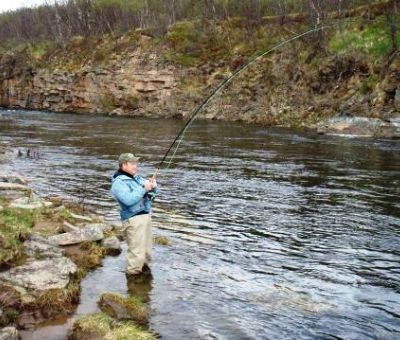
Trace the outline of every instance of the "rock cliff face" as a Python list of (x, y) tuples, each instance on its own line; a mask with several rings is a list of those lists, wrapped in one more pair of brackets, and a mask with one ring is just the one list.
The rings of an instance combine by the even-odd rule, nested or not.
[(2, 106), (9, 107), (50, 110), (62, 112), (97, 113), (135, 115), (141, 116), (150, 115), (157, 116), (162, 115), (176, 87), (176, 72), (171, 68), (161, 68), (151, 62), (145, 65), (137, 54), (133, 54), (121, 63), (115, 63), (105, 67), (93, 67), (87, 66), (76, 72), (70, 72), (59, 70), (50, 71), (43, 68), (34, 69), (28, 64), (22, 65), (15, 56), (9, 55), (3, 56), (0, 61), (1, 83), (0, 93)]
[[(232, 72), (224, 61), (209, 60), (199, 67), (183, 67), (163, 62), (163, 55), (158, 51), (142, 50), (140, 46), (135, 50), (128, 53), (113, 54), (104, 64), (87, 61), (72, 71), (60, 66), (51, 70), (46, 62), (36, 63), (23, 55), (3, 54), (0, 58), (0, 102), (3, 107), (8, 107), (82, 113), (154, 117), (185, 117), (222, 81)], [(312, 62), (301, 60), (295, 52), (283, 51), (271, 56), (249, 69), (233, 81), (226, 90), (219, 94), (201, 114), (201, 118), (262, 124), (309, 127), (334, 116), (376, 118), (387, 121), (400, 115), (400, 58), (396, 58), (386, 67), (377, 68), (359, 57), (350, 55), (324, 57)]]

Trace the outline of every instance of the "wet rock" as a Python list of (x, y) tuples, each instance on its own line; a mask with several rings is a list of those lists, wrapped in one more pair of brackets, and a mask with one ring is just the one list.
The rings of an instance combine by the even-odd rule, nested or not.
[(34, 290), (35, 291), (41, 291), (58, 288), (65, 288), (69, 281), (69, 277), (77, 271), (77, 267), (70, 259), (63, 257), (56, 257), (56, 258), (41, 260), (29, 260), (26, 264), (12, 268), (5, 272), (0, 273), (0, 281), (5, 281), (10, 284), (21, 287)]
[(395, 124), (378, 119), (362, 117), (335, 117), (320, 123), (315, 126), (317, 128), (317, 132), (321, 134), (338, 134), (358, 136), (384, 138), (400, 138), (400, 127)]
[(87, 241), (101, 241), (104, 237), (103, 230), (96, 226), (91, 226), (74, 232), (70, 232), (51, 236), (48, 239), (50, 242), (56, 245), (70, 245), (80, 243)]
[(10, 203), (9, 207), (13, 208), (26, 209), (30, 210), (43, 208), (46, 207), (51, 207), (53, 203), (45, 201), (35, 194), (32, 194), (28, 197), (24, 197), (16, 199)]
[(17, 340), (20, 338), (18, 332), (18, 330), (14, 327), (7, 327), (0, 329), (0, 340)]
[(123, 109), (119, 108), (115, 109), (108, 114), (111, 116), (126, 116), (127, 114)]
[(116, 236), (112, 236), (103, 240), (103, 246), (107, 251), (110, 254), (114, 255), (118, 255), (121, 251), (121, 245), (119, 240)]
[(62, 257), (64, 254), (64, 250), (61, 248), (51, 243), (46, 239), (36, 234), (32, 234), (28, 240), (24, 242), (24, 246), (25, 252), (28, 256), (37, 258), (38, 257), (46, 257), (50, 258), (57, 257)]

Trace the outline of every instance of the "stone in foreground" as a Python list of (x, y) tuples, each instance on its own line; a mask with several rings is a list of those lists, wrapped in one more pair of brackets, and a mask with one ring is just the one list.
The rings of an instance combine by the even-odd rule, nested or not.
[(56, 257), (56, 258), (41, 260), (32, 260), (25, 264), (20, 266), (14, 267), (7, 271), (0, 273), (0, 281), (3, 280), (13, 285), (30, 289), (37, 291), (42, 291), (52, 289), (61, 289), (66, 287), (69, 282), (70, 275), (75, 273), (77, 270), (77, 266), (69, 259), (65, 257)]
[(58, 245), (63, 245), (61, 246), (76, 244), (88, 241), (101, 241), (104, 237), (102, 229), (95, 226), (94, 227), (90, 227), (73, 232), (60, 234), (52, 236), (48, 238), (49, 242)]
[(112, 236), (103, 240), (103, 247), (108, 250), (107, 251), (109, 254), (116, 255), (120, 253), (121, 251), (121, 247), (119, 239), (115, 236)]

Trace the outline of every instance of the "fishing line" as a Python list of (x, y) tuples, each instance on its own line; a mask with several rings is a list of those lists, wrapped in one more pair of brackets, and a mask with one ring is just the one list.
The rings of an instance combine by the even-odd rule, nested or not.
[(201, 110), (227, 85), (237, 76), (244, 71), (251, 65), (261, 58), (279, 48), (293, 41), (309, 34), (313, 33), (342, 24), (344, 21), (348, 21), (355, 20), (355, 18), (346, 18), (348, 19), (343, 19), (338, 23), (317, 27), (295, 35), (292, 37), (253, 57), (245, 64), (239, 68), (230, 76), (222, 81), (213, 91), (209, 96), (204, 99), (202, 103), (193, 110), (187, 122), (179, 132), (170, 146), (162, 159), (158, 165), (155, 172), (153, 176), (155, 178), (159, 173), (161, 167), (166, 160), (171, 150), (175, 147), (174, 151), (170, 157), (167, 165), (165, 169), (169, 168), (174, 157), (184, 137), (186, 131), (191, 125)]

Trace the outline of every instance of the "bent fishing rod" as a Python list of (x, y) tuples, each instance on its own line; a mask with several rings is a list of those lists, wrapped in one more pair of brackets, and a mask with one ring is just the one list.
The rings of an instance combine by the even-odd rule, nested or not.
[(202, 103), (193, 110), (189, 118), (183, 127), (179, 132), (169, 147), (162, 159), (158, 164), (152, 178), (155, 180), (160, 173), (161, 167), (163, 165), (172, 149), (176, 145), (174, 151), (170, 157), (166, 169), (170, 167), (172, 161), (184, 137), (186, 131), (191, 125), (201, 110), (220, 92), (236, 77), (248, 68), (254, 63), (263, 57), (285, 45), (291, 42), (309, 34), (318, 32), (341, 24), (345, 21), (355, 20), (353, 18), (348, 18), (336, 23), (317, 27), (295, 35), (289, 39), (285, 40), (253, 57), (245, 64), (238, 68), (234, 73), (224, 80), (212, 91), (210, 95), (203, 100)]

